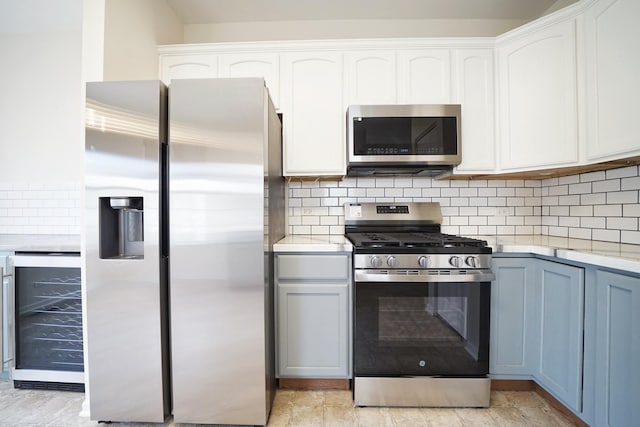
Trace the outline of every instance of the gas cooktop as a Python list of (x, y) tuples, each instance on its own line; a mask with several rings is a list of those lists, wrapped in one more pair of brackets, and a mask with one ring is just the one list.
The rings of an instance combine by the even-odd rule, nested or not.
[(467, 253), (472, 254), (491, 253), (491, 248), (487, 246), (487, 241), (454, 235), (441, 233), (440, 226), (442, 219), (440, 204), (433, 202), (417, 202), (399, 204), (359, 203), (350, 203), (345, 206), (345, 236), (353, 243), (356, 253), (405, 253), (410, 254), (419, 253), (432, 254), (439, 253), (460, 254)]
[(365, 248), (441, 248), (462, 247), (487, 247), (486, 241), (441, 233), (421, 233), (417, 232), (399, 233), (384, 233), (367, 232), (363, 233), (347, 233), (346, 236), (356, 247)]

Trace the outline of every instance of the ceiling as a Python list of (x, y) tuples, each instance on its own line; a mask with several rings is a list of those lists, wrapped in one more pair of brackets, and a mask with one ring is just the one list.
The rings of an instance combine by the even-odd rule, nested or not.
[[(272, 0), (268, 1), (256, 0), (165, 0), (185, 24), (200, 24), (234, 22), (285, 21), (322, 20), (385, 19), (509, 19), (532, 20), (539, 17), (554, 4), (557, 0)], [(558, 0), (565, 6), (578, 0)]]

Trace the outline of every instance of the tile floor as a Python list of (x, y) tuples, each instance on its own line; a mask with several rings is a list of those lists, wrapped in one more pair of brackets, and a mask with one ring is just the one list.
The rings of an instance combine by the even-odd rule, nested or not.
[[(534, 392), (492, 392), (490, 409), (390, 408), (354, 408), (350, 391), (302, 391), (278, 390), (268, 426), (403, 426), (447, 427), (468, 426), (537, 426), (541, 427), (572, 426), (571, 422), (552, 408)], [(78, 416), (85, 395), (79, 393), (13, 389), (10, 382), (0, 380), (0, 427), (71, 427), (106, 426)], [(113, 423), (114, 427), (125, 427), (159, 426), (159, 424)], [(179, 427), (170, 420), (164, 426)]]

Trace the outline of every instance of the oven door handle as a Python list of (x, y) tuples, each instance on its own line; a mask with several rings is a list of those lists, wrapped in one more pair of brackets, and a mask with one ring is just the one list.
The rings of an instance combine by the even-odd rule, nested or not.
[(495, 275), (489, 270), (466, 270), (462, 271), (448, 270), (404, 270), (400, 271), (384, 270), (355, 270), (354, 278), (355, 282), (413, 282), (417, 283), (436, 282), (450, 282), (489, 282), (495, 279)]

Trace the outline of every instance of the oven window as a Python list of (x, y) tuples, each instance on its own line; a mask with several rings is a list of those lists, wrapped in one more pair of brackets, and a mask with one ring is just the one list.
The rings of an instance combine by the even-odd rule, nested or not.
[(357, 376), (435, 375), (440, 376), (482, 376), (488, 373), (490, 283), (356, 283), (355, 299), (354, 370)]

